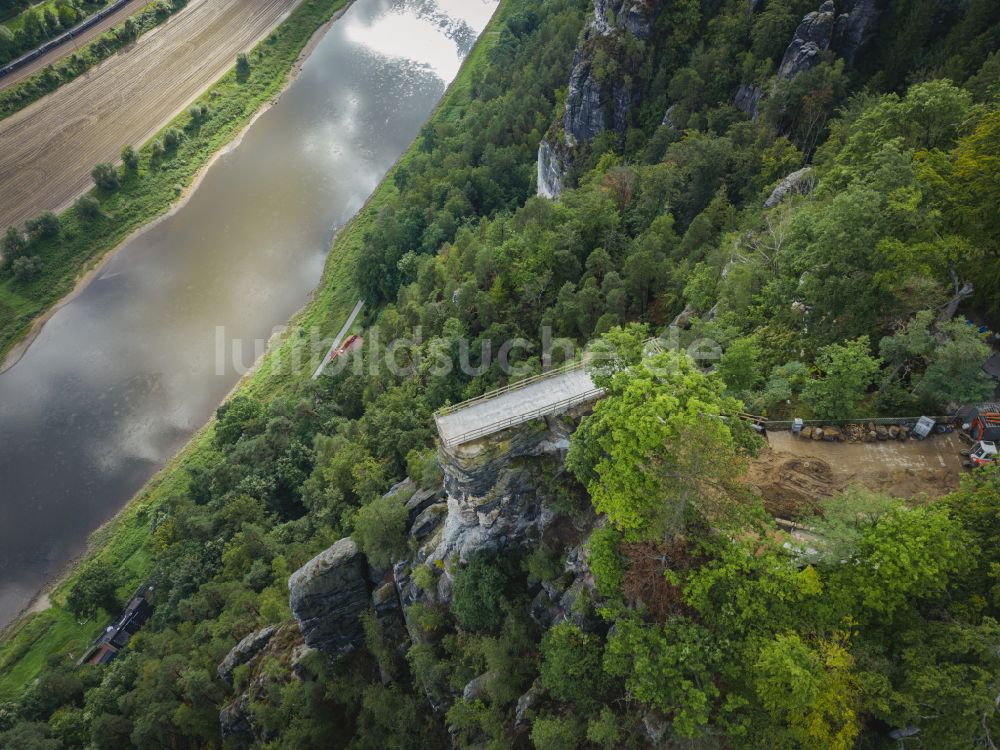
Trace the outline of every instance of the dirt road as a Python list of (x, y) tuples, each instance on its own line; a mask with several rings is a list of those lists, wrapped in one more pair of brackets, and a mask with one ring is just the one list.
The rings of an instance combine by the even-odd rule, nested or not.
[(143, 36), (129, 51), (116, 55), (79, 78), (0, 123), (0, 229), (41, 212), (63, 208), (90, 185), (90, 170), (99, 162), (116, 160), (123, 145), (143, 143), (234, 63), (235, 55), (265, 36), (296, 4), (298, 0), (195, 0), (166, 24)]
[(76, 49), (81, 48), (114, 26), (122, 22), (128, 17), (143, 8), (150, 0), (132, 0), (114, 13), (57, 47), (19, 69), (0, 78), (0, 90), (9, 87), (31, 76), (46, 66), (51, 65), (72, 54)]
[(768, 447), (751, 464), (748, 481), (760, 490), (769, 513), (788, 519), (814, 512), (823, 498), (836, 494), (850, 485), (859, 485), (872, 490), (907, 498), (922, 494), (937, 497), (957, 488), (963, 469), (960, 451), (965, 447), (955, 433), (933, 436), (923, 441), (912, 440), (865, 443), (848, 443), (817, 441), (793, 437), (790, 432), (769, 432)]

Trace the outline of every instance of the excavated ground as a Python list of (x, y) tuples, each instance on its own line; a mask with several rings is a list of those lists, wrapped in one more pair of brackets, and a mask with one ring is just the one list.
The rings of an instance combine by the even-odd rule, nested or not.
[(885, 441), (862, 443), (816, 441), (795, 437), (789, 432), (773, 432), (768, 435), (769, 446), (751, 464), (747, 480), (760, 491), (769, 512), (778, 517), (789, 518), (811, 514), (821, 505), (822, 499), (833, 495), (852, 485), (860, 485), (869, 489), (901, 497), (911, 497), (922, 494), (931, 497), (938, 497), (957, 488), (963, 470), (960, 452), (965, 446), (956, 433), (933, 436), (925, 440)]
[(187, 7), (163, 25), (141, 37), (135, 45), (0, 123), (0, 229), (46, 210), (62, 209), (91, 184), (90, 171), (97, 162), (116, 161), (123, 145), (143, 143), (234, 63), (236, 54), (249, 48), (271, 30), (296, 4), (298, 0), (192, 0)]

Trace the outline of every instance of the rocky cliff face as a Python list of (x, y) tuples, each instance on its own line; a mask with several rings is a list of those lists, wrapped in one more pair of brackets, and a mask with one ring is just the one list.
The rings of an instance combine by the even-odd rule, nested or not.
[(779, 67), (777, 80), (789, 80), (818, 63), (823, 53), (830, 49), (851, 66), (874, 36), (884, 0), (826, 0), (817, 11), (807, 14), (799, 25)]
[(882, 10), (882, 0), (841, 0), (841, 12), (836, 21), (832, 43), (833, 47), (848, 65), (853, 65), (858, 55), (875, 36), (877, 23)]
[(453, 448), (439, 447), (439, 461), (443, 470), (447, 502), (447, 512), (439, 533), (432, 539), (436, 543), (422, 562), (433, 563), (454, 559), (464, 563), (474, 554), (515, 546), (523, 546), (535, 542), (553, 518), (553, 512), (546, 507), (544, 494), (540, 489), (545, 471), (558, 471), (562, 465), (575, 422), (572, 416), (560, 416), (523, 425), (492, 437)]
[(293, 574), (289, 579), (290, 607), (307, 645), (335, 658), (344, 655), (362, 642), (364, 636), (359, 614), (367, 610), (369, 603), (369, 592), (366, 561), (351, 538), (343, 538), (318, 555)]
[(777, 80), (790, 80), (819, 62), (823, 53), (829, 49), (833, 35), (836, 17), (836, 12), (833, 0), (826, 0), (817, 11), (807, 14), (799, 25), (778, 69)]
[(625, 70), (614, 76), (606, 76), (595, 62), (600, 57), (612, 58), (625, 65), (623, 50), (629, 36), (643, 41), (650, 38), (655, 20), (662, 6), (662, 0), (593, 0), (593, 13), (583, 32), (575, 53), (563, 116), (551, 129), (539, 148), (538, 167), (538, 194), (547, 197), (557, 197), (561, 191), (566, 173), (572, 163), (576, 150), (605, 130), (613, 130), (623, 137), (628, 129), (630, 111), (641, 95), (642, 83), (635, 71)]
[[(818, 64), (826, 53), (836, 54), (849, 65), (853, 65), (866, 46), (875, 36), (878, 20), (886, 0), (825, 0), (818, 10), (806, 15), (797, 28), (784, 54), (775, 77), (776, 82), (791, 80)], [(760, 87), (744, 84), (739, 87), (734, 98), (734, 106), (756, 119), (761, 101), (766, 97), (767, 92)], [(750, 12), (757, 12), (761, 4), (750, 0)]]
[[(406, 506), (411, 552), (384, 571), (371, 567), (352, 539), (343, 538), (298, 569), (289, 579), (289, 600), (295, 623), (265, 628), (245, 636), (218, 666), (218, 674), (232, 686), (236, 668), (247, 664), (251, 677), (248, 686), (219, 714), (223, 735), (232, 747), (250, 747), (267, 739), (255, 724), (250, 704), (265, 698), (268, 676), (260, 667), (262, 656), (283, 649), (294, 679), (311, 679), (309, 659), (342, 659), (364, 643), (363, 614), (375, 616), (387, 641), (395, 644), (401, 653), (426, 637), (417, 624), (410, 621), (409, 611), (416, 603), (445, 606), (450, 602), (454, 569), (475, 555), (486, 552), (532, 548), (551, 536), (548, 543), (568, 549), (563, 576), (534, 588), (531, 616), (546, 625), (568, 618), (592, 627), (587, 610), (578, 603), (595, 588), (581, 543), (591, 531), (595, 518), (586, 514), (574, 521), (553, 512), (547, 479), (562, 471), (570, 436), (587, 406), (564, 414), (524, 424), (488, 438), (453, 448), (439, 448), (438, 459), (443, 475), (442, 487), (421, 490), (408, 479), (386, 493)], [(416, 583), (414, 571), (423, 565), (437, 572), (437, 585), (429, 592)], [(450, 696), (427, 695), (432, 709), (443, 712), (462, 691)], [(465, 692), (475, 695), (489, 683), (489, 675), (482, 675), (467, 686)]]
[(615, 34), (624, 29), (641, 40), (646, 40), (651, 36), (652, 26), (659, 3), (654, 0), (594, 0), (593, 27), (597, 33), (606, 36)]
[(565, 174), (565, 168), (562, 162), (562, 158), (548, 140), (543, 138), (539, 146), (537, 162), (537, 191), (540, 196), (551, 199), (559, 197), (563, 188), (563, 181)]

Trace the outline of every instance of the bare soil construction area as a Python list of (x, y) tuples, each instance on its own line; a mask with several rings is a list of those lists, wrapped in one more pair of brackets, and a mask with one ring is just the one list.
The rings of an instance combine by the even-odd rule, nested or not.
[(768, 433), (769, 446), (751, 464), (748, 481), (760, 490), (769, 512), (780, 517), (789, 518), (813, 512), (823, 498), (833, 495), (853, 484), (900, 497), (910, 497), (921, 494), (937, 497), (957, 488), (963, 470), (960, 452), (965, 446), (956, 433), (931, 436), (925, 440), (883, 441), (867, 443), (827, 442), (795, 437), (789, 432)]
[(91, 184), (90, 171), (99, 162), (116, 161), (123, 145), (143, 143), (233, 64), (237, 53), (248, 49), (267, 34), (297, 4), (297, 0), (192, 0), (189, 6), (160, 27), (141, 37), (135, 45), (0, 123), (0, 229), (41, 212), (62, 209)]

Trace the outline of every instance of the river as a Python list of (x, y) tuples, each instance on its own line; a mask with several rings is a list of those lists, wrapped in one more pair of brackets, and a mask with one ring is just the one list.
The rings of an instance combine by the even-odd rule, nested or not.
[(210, 416), (240, 376), (232, 366), (217, 374), (216, 337), (223, 328), (226, 340), (262, 341), (301, 307), (319, 280), (334, 231), (357, 211), (418, 132), (496, 8), (498, 0), (358, 0), (324, 35), (278, 102), (255, 121), (237, 147), (217, 159), (182, 208), (126, 242), (76, 297), (53, 316), (19, 362), (0, 376), (0, 627), (12, 620), (46, 582), (84, 549), (88, 534), (115, 514)]

